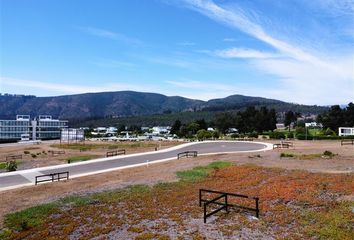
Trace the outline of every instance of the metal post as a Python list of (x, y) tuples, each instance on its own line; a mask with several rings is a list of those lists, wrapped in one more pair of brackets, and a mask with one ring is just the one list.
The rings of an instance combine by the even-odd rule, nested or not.
[(202, 204), (202, 191), (203, 190), (199, 189), (199, 204), (200, 208)]
[(52, 178), (52, 182), (54, 182), (54, 174), (51, 174)]
[(228, 206), (228, 197), (226, 193), (225, 194), (225, 204), (226, 208), (225, 206), (226, 213), (229, 213)]
[(256, 217), (259, 218), (259, 198), (257, 197), (255, 198), (256, 202)]
[(204, 223), (206, 223), (206, 203), (204, 203)]

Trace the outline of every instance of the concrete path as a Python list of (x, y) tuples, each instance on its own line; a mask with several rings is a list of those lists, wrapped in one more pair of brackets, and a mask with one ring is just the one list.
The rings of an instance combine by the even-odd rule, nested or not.
[(104, 158), (69, 164), (65, 164), (25, 170), (0, 174), (0, 191), (12, 189), (30, 185), (34, 185), (35, 180), (35, 176), (53, 173), (64, 172), (68, 171), (70, 175), (70, 178), (74, 178), (84, 176), (116, 170), (140, 166), (177, 159), (177, 154), (186, 151), (197, 151), (199, 156), (204, 155), (208, 155), (224, 153), (247, 152), (251, 152), (264, 151), (273, 149), (272, 144), (257, 142), (222, 141), (204, 141), (202, 142), (198, 142), (188, 143), (162, 150), (151, 152), (141, 153)]

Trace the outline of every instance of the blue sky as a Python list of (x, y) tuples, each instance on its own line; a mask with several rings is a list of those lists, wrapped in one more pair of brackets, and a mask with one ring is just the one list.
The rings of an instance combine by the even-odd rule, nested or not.
[(207, 1), (197, 0), (129, 0), (124, 1), (106, 0), (51, 0), (0, 0), (0, 93), (33, 94), (39, 96), (51, 96), (90, 92), (129, 90), (160, 93), (171, 96), (177, 95), (206, 100), (236, 94), (273, 98), (297, 103), (325, 105), (347, 103), (354, 100), (354, 0), (270, 0)]

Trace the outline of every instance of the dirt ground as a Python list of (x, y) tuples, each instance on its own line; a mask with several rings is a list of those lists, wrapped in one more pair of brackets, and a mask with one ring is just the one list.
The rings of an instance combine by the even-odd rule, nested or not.
[[(217, 155), (175, 160), (162, 163), (152, 164), (147, 167), (140, 167), (116, 171), (78, 178), (63, 182), (59, 182), (28, 187), (0, 192), (0, 226), (2, 225), (4, 216), (8, 213), (21, 210), (42, 203), (50, 202), (72, 194), (84, 195), (90, 193), (120, 188), (135, 184), (144, 184), (151, 185), (162, 182), (176, 181), (176, 171), (187, 170), (199, 165), (204, 165), (216, 160), (224, 160), (233, 162), (237, 164), (254, 164), (259, 166), (275, 168), (307, 170), (313, 172), (338, 173), (354, 173), (354, 146), (351, 145), (341, 146), (339, 141), (294, 141), (294, 147), (290, 149), (278, 149), (271, 151), (252, 153), (222, 154)], [(309, 159), (302, 159), (301, 155), (320, 154), (327, 150), (337, 154), (330, 158), (324, 158), (316, 155)], [(295, 154), (299, 157), (289, 158), (279, 158), (282, 152)]]
[[(154, 141), (132, 142), (113, 142), (91, 141), (85, 141), (84, 143), (76, 144), (71, 148), (67, 148), (65, 143), (61, 145), (59, 141), (44, 141), (39, 144), (32, 145), (26, 144), (12, 144), (5, 147), (0, 146), (0, 162), (5, 162), (6, 156), (15, 155), (21, 155), (23, 158), (16, 160), (19, 161), (18, 170), (28, 169), (55, 165), (67, 163), (68, 158), (76, 156), (90, 156), (93, 158), (105, 157), (107, 151), (111, 151), (117, 149), (125, 149), (127, 154), (137, 153), (141, 152), (154, 151), (155, 149), (163, 149), (183, 143), (184, 142), (170, 141)], [(65, 154), (53, 156), (50, 151), (65, 151)], [(93, 147), (85, 151), (80, 151), (80, 144), (85, 148)], [(5, 172), (4, 168), (0, 172)]]

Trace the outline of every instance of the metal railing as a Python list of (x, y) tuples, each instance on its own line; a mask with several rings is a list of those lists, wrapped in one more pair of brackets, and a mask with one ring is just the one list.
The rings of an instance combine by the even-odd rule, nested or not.
[(186, 158), (191, 157), (197, 157), (198, 153), (197, 151), (187, 151), (183, 152), (177, 154), (177, 159), (180, 159), (182, 157), (188, 157)]
[(343, 139), (345, 140), (341, 140), (341, 146), (344, 145), (354, 145), (354, 139)]
[[(207, 218), (213, 215), (222, 210), (225, 210), (227, 214), (228, 212), (229, 214), (229, 209), (230, 207), (234, 207), (246, 210), (255, 212), (256, 217), (259, 218), (260, 209), (259, 208), (259, 198), (257, 197), (252, 197), (244, 195), (232, 193), (204, 189), (200, 189), (199, 192), (199, 206), (201, 207), (203, 202), (203, 209), (204, 207), (203, 215), (204, 223), (206, 223)], [(244, 206), (229, 203), (230, 197), (234, 197), (251, 199), (255, 200), (255, 208), (252, 208)], [(207, 193), (211, 193), (218, 194), (217, 196), (211, 199), (203, 199), (203, 192)], [(221, 206), (222, 207), (216, 209), (209, 213), (207, 213), (207, 207), (212, 204), (217, 205)], [(223, 199), (223, 201), (221, 202), (217, 200)]]
[(13, 160), (15, 160), (22, 159), (22, 155), (9, 155), (7, 156), (6, 157), (6, 161)]
[(68, 180), (69, 178), (69, 172), (67, 171), (65, 172), (61, 172), (48, 174), (36, 176), (35, 179), (35, 185), (42, 182), (50, 182), (59, 181), (63, 179)]
[(280, 143), (278, 144), (273, 144), (273, 149), (280, 148), (289, 148), (291, 145), (287, 143)]
[(65, 151), (61, 150), (63, 151), (59, 151), (49, 150), (48, 152), (52, 154), (52, 156), (55, 156), (65, 154)]
[(122, 150), (118, 150), (110, 151), (106, 152), (106, 157), (110, 157), (120, 155), (124, 155), (126, 154), (126, 150), (124, 149), (120, 149)]

